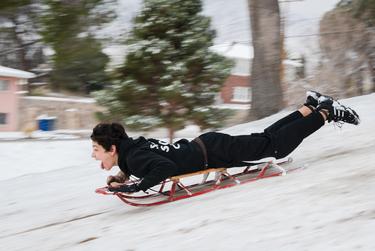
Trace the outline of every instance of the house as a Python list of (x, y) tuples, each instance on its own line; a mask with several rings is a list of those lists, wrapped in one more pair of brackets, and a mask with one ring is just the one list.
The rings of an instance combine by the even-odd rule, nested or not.
[(35, 74), (28, 72), (6, 67), (0, 65), (0, 131), (14, 131), (18, 129), (18, 115), (19, 99), (20, 91), (22, 90), (21, 86), (27, 84), (27, 79), (35, 77)]
[(250, 78), (251, 64), (253, 57), (253, 47), (248, 45), (237, 43), (227, 43), (223, 44), (219, 44), (211, 47), (213, 51), (221, 55), (233, 60), (235, 64), (231, 72), (231, 74), (226, 80), (222, 88), (218, 98), (218, 103), (225, 104), (242, 104), (247, 105), (251, 103), (251, 95)]

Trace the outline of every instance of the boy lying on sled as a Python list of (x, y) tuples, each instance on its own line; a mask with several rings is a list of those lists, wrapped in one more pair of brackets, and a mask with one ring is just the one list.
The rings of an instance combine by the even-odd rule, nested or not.
[[(355, 111), (342, 105), (332, 98), (309, 90), (306, 102), (301, 108), (276, 122), (267, 128), (261, 133), (254, 133), (249, 135), (231, 136), (223, 133), (211, 132), (203, 134), (191, 141), (183, 139), (171, 144), (153, 139), (146, 139), (142, 137), (135, 139), (128, 137), (122, 125), (115, 123), (100, 123), (94, 128), (91, 136), (93, 147), (92, 157), (101, 161), (101, 169), (109, 170), (114, 166), (119, 166), (121, 171), (115, 176), (109, 176), (107, 180), (109, 191), (116, 192), (133, 193), (141, 190), (145, 191), (172, 176), (195, 172), (208, 168), (232, 167), (245, 166), (247, 161), (259, 160), (267, 157), (282, 158), (290, 154), (304, 139), (324, 125), (326, 121), (342, 122), (359, 125), (359, 116)], [(139, 183), (117, 185), (128, 180), (131, 174), (141, 179)]]

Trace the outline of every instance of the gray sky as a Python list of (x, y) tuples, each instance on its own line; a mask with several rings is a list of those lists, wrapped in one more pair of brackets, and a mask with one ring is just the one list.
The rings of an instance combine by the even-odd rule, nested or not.
[[(212, 24), (217, 32), (216, 44), (235, 41), (248, 43), (250, 40), (250, 25), (247, 0), (203, 0), (203, 14), (207, 15), (212, 17)], [(318, 32), (319, 19), (328, 11), (332, 9), (340, 0), (304, 0), (280, 4), (283, 13), (286, 17), (287, 24), (286, 31), (286, 36), (292, 36), (310, 34), (314, 34)], [(131, 28), (131, 20), (139, 10), (143, 0), (118, 0), (118, 20), (102, 35), (106, 37), (110, 36), (115, 37)], [(315, 54), (318, 49), (317, 44), (318, 37), (304, 37), (302, 38), (287, 38), (287, 47), (288, 51), (306, 54)], [(123, 59), (122, 53), (119, 53), (120, 48), (117, 46), (106, 51), (117, 61)]]

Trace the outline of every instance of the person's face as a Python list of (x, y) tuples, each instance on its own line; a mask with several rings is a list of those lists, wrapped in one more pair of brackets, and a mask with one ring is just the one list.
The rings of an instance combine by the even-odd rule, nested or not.
[(108, 171), (114, 166), (117, 165), (117, 155), (116, 146), (114, 145), (112, 145), (110, 150), (108, 151), (105, 150), (101, 145), (94, 141), (92, 141), (92, 149), (93, 147), (92, 157), (96, 159), (101, 161), (101, 168)]

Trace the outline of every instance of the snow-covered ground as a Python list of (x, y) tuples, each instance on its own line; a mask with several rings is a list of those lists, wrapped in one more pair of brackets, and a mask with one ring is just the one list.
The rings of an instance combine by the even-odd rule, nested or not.
[[(156, 250), (334, 250), (375, 250), (375, 132), (375, 94), (343, 100), (343, 103), (354, 107), (362, 117), (362, 124), (358, 126), (345, 125), (340, 129), (328, 124), (309, 138), (292, 154), (296, 165), (307, 165), (306, 169), (281, 177), (263, 180), (152, 208), (137, 208), (126, 205), (114, 197), (94, 194), (95, 188), (103, 185), (108, 173), (101, 170), (98, 163), (90, 158), (90, 140), (40, 141), (9, 141), (0, 143), (0, 165), (1, 169), (0, 184), (0, 249), (9, 251), (18, 250)], [(262, 120), (229, 128), (225, 131), (232, 134), (242, 134), (259, 131), (287, 113), (283, 112)]]

